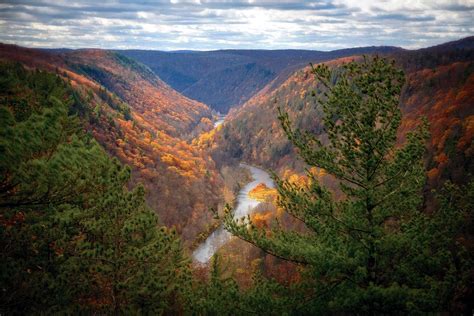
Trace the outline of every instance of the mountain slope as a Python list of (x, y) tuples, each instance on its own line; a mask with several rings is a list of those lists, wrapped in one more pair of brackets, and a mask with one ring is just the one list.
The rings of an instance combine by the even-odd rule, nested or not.
[[(430, 122), (431, 140), (429, 146), (429, 156), (427, 160), (429, 179), (431, 186), (437, 186), (440, 180), (449, 179), (460, 182), (466, 179), (465, 175), (474, 172), (473, 160), (474, 112), (474, 38), (467, 38), (460, 41), (422, 50), (397, 52), (390, 55), (406, 72), (407, 82), (401, 98), (401, 108), (404, 115), (400, 133), (400, 141), (404, 141), (402, 136), (420, 122), (421, 116), (426, 116)], [(308, 66), (296, 72), (275, 90), (269, 89), (255, 96), (243, 106), (230, 114), (227, 121), (214, 138), (217, 143), (213, 147), (213, 155), (216, 161), (227, 162), (243, 160), (282, 172), (287, 168), (302, 172), (302, 163), (297, 159), (293, 148), (285, 136), (277, 118), (277, 108), (280, 107), (289, 113), (295, 127), (301, 128), (320, 135), (324, 139), (324, 130), (320, 123), (322, 113), (311, 94), (312, 90), (317, 89), (317, 84)], [(353, 58), (345, 58), (328, 62), (333, 68)]]
[(135, 110), (135, 114), (142, 116), (144, 120), (158, 125), (160, 129), (173, 136), (178, 136), (190, 131), (203, 116), (210, 117), (210, 110), (206, 105), (186, 98), (167, 85), (146, 67), (128, 58), (112, 52), (100, 50), (80, 50), (66, 53), (61, 55), (72, 69), (91, 78), (116, 94), (125, 101)]
[[(227, 112), (231, 107), (243, 104), (255, 94), (273, 80), (280, 78), (286, 78), (293, 71), (306, 65), (310, 62), (318, 62), (355, 54), (371, 53), (376, 51), (380, 53), (391, 52), (401, 50), (393, 47), (365, 47), (332, 51), (328, 52), (301, 50), (226, 50), (199, 52), (169, 52), (134, 50), (118, 51), (122, 54), (135, 59), (146, 65), (171, 86), (190, 98), (201, 101), (209, 105), (214, 109), (221, 112)], [(280, 79), (276, 81), (280, 83), (285, 79)]]
[(210, 157), (178, 136), (187, 134), (203, 119), (207, 119), (211, 110), (205, 105), (182, 96), (164, 83), (144, 66), (111, 52), (99, 50), (83, 50), (54, 53), (8, 45), (0, 45), (0, 61), (10, 61), (19, 62), (29, 68), (44, 70), (55, 73), (70, 83), (74, 90), (77, 105), (74, 109), (80, 117), (85, 129), (90, 132), (109, 153), (132, 167), (133, 181), (143, 183), (147, 191), (147, 200), (149, 205), (158, 212), (163, 222), (169, 226), (174, 225), (183, 235), (184, 239), (190, 242), (206, 225), (212, 215), (207, 208), (218, 205), (221, 193), (221, 180)]

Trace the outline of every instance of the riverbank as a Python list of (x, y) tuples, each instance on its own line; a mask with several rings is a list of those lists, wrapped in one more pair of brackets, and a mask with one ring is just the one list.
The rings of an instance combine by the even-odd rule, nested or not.
[(248, 183), (252, 181), (252, 177), (250, 171), (246, 168), (236, 165), (238, 166), (225, 166), (220, 169), (220, 173), (224, 183), (224, 187), (222, 191), (222, 199), (216, 210), (215, 208), (212, 212), (216, 212), (216, 216), (209, 222), (206, 228), (196, 237), (188, 248), (191, 253), (195, 251), (199, 245), (205, 241), (210, 235), (222, 225), (222, 217), (224, 214), (224, 209), (226, 204), (230, 204), (234, 208), (236, 207), (238, 194), (242, 188)]
[[(241, 163), (240, 166), (245, 168), (250, 171), (252, 177), (252, 181), (246, 184), (238, 193), (236, 206), (234, 210), (234, 218), (240, 218), (252, 213), (252, 210), (261, 202), (250, 197), (248, 193), (258, 185), (262, 183), (270, 188), (274, 188), (274, 183), (269, 174), (262, 169)], [(231, 239), (232, 235), (221, 225), (202, 243), (199, 245), (193, 253), (193, 259), (199, 263), (205, 264), (209, 262), (210, 258), (226, 243)]]

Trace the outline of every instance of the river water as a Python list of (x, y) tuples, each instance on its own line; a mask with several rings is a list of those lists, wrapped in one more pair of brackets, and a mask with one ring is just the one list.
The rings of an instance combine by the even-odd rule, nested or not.
[(214, 128), (216, 128), (220, 125), (224, 123), (226, 116), (227, 115), (224, 115), (218, 114), (218, 118), (217, 119), (214, 123)]
[[(240, 166), (246, 168), (250, 171), (253, 180), (242, 188), (238, 193), (236, 207), (234, 210), (234, 218), (240, 218), (251, 213), (252, 209), (256, 207), (260, 202), (249, 197), (248, 193), (255, 188), (258, 184), (263, 183), (270, 188), (274, 188), (274, 183), (269, 174), (261, 169), (241, 163)], [(193, 253), (194, 260), (200, 263), (207, 263), (210, 259), (223, 245), (229, 241), (232, 236), (222, 225), (216, 230), (201, 244), (198, 247)]]

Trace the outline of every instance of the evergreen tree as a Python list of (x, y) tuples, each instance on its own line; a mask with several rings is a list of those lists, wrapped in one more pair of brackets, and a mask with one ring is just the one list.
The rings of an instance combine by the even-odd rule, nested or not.
[[(435, 213), (421, 232), (414, 232), (413, 238), (419, 241), (413, 244), (419, 248), (412, 251), (417, 254), (411, 258), (413, 266), (420, 266), (420, 262), (431, 271), (437, 268), (437, 273), (433, 275), (430, 281), (432, 287), (438, 291), (438, 300), (442, 309), (453, 314), (471, 314), (474, 310), (474, 249), (471, 241), (474, 234), (474, 181), (470, 175), (466, 175), (469, 181), (466, 185), (457, 185), (447, 181), (439, 192), (435, 192), (439, 206)], [(430, 241), (428, 254), (422, 243), (425, 239)]]
[(30, 72), (18, 65), (0, 64), (0, 141), (0, 251), (2, 258), (0, 262), (0, 313), (58, 313), (82, 311), (108, 313), (181, 311), (183, 298), (188, 281), (188, 264), (183, 255), (180, 243), (174, 232), (159, 226), (157, 217), (145, 204), (143, 187), (139, 186), (132, 190), (126, 189), (131, 174), (129, 168), (121, 166), (116, 159), (111, 159), (95, 141), (83, 133), (79, 119), (68, 114), (77, 96), (58, 76), (38, 71)]
[(0, 219), (1, 251), (2, 255), (0, 280), (1, 288), (0, 298), (2, 310), (24, 312), (41, 310), (68, 300), (68, 291), (61, 289), (56, 281), (58, 270), (65, 258), (56, 254), (55, 243), (64, 237), (64, 233), (54, 223), (54, 217), (59, 207), (66, 204), (81, 206), (84, 195), (94, 192), (99, 188), (95, 181), (101, 169), (109, 163), (108, 157), (96, 143), (78, 135), (78, 120), (66, 114), (71, 101), (68, 95), (68, 88), (56, 76), (41, 72), (28, 72), (22, 66), (6, 64), (0, 67), (2, 81), (7, 83), (1, 93), (0, 106)]
[(210, 277), (208, 282), (197, 282), (194, 286), (193, 294), (190, 301), (192, 313), (203, 315), (239, 315), (243, 314), (242, 306), (242, 298), (237, 284), (233, 278), (224, 276), (222, 269), (222, 264), (219, 256), (217, 254), (213, 256), (210, 271)]
[(65, 254), (71, 258), (63, 268), (63, 272), (69, 282), (63, 285), (76, 290), (77, 309), (84, 311), (123, 314), (141, 312), (146, 313), (161, 314), (166, 311), (179, 311), (183, 308), (186, 288), (190, 283), (188, 260), (184, 257), (180, 242), (174, 230), (159, 226), (157, 215), (145, 205), (144, 190), (140, 185), (130, 192), (126, 188), (130, 175), (130, 168), (124, 168), (116, 161), (109, 166), (108, 174), (98, 179), (107, 189), (87, 197), (87, 209), (69, 209), (58, 218), (67, 227), (71, 219), (78, 224), (77, 236), (64, 244)]
[(222, 259), (217, 253), (212, 258), (209, 275), (209, 279), (206, 283), (196, 277), (189, 302), (190, 306), (189, 310), (192, 314), (207, 315), (277, 315), (286, 314), (296, 295), (301, 293), (300, 289), (295, 286), (287, 288), (275, 281), (267, 279), (263, 274), (261, 262), (253, 267), (252, 285), (248, 288), (240, 288), (230, 272), (227, 271)]
[[(423, 158), (427, 133), (425, 124), (406, 136), (403, 146), (397, 146), (397, 130), (401, 121), (399, 97), (404, 81), (403, 72), (385, 59), (375, 57), (361, 62), (351, 62), (334, 71), (323, 65), (313, 68), (321, 93), (320, 103), (324, 113), (323, 124), (329, 141), (324, 141), (313, 134), (292, 128), (288, 115), (280, 110), (280, 120), (287, 135), (309, 167), (324, 169), (339, 185), (338, 192), (329, 191), (309, 170), (310, 185), (303, 187), (275, 177), (279, 194), (279, 204), (287, 213), (306, 225), (305, 231), (287, 231), (277, 224), (269, 230), (256, 228), (249, 219), (234, 220), (229, 212), (225, 220), (226, 226), (231, 232), (278, 257), (306, 267), (303, 284), (306, 294), (296, 302), (301, 311), (314, 312), (339, 311), (353, 313), (423, 312), (440, 310), (442, 303), (439, 299), (449, 278), (443, 270), (452, 265), (452, 260), (430, 246), (435, 238), (427, 232), (433, 221), (422, 212), (422, 191), (425, 181)], [(452, 234), (441, 238), (452, 239)], [(336, 193), (343, 196), (336, 199)]]

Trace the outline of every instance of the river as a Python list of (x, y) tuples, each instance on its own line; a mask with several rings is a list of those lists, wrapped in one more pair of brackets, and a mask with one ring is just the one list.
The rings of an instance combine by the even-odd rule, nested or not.
[[(248, 193), (255, 188), (258, 184), (263, 183), (270, 188), (274, 188), (274, 183), (269, 174), (261, 169), (242, 163), (240, 166), (249, 170), (253, 180), (242, 188), (238, 193), (236, 207), (234, 210), (234, 218), (240, 218), (251, 213), (252, 209), (256, 207), (260, 202), (249, 197)], [(207, 263), (210, 259), (223, 245), (229, 241), (232, 235), (222, 226), (217, 229), (201, 244), (198, 247), (193, 253), (194, 260), (200, 263)]]
[(224, 123), (226, 116), (227, 115), (220, 114), (219, 111), (217, 115), (217, 119), (214, 123), (214, 128), (216, 128), (220, 125)]

